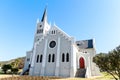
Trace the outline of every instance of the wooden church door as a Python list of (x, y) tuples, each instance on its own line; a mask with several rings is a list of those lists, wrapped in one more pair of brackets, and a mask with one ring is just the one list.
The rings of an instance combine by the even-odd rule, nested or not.
[(85, 64), (84, 59), (82, 56), (79, 60), (79, 67), (81, 68), (85, 68)]

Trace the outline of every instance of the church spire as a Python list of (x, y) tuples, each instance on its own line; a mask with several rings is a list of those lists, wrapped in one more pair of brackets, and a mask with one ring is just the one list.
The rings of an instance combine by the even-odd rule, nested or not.
[(44, 13), (42, 17), (41, 22), (45, 21), (46, 20), (47, 22), (47, 8), (45, 8)]

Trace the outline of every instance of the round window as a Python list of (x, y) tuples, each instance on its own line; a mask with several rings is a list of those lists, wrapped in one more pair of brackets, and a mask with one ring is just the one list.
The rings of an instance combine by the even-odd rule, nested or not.
[(56, 46), (56, 42), (55, 41), (51, 41), (49, 45), (51, 47), (49, 48), (54, 48)]

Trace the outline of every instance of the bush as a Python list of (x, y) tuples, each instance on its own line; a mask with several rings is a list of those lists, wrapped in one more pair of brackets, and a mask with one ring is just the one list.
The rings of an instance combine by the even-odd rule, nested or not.
[(13, 74), (17, 74), (18, 72), (18, 68), (12, 68), (11, 71)]
[(6, 74), (7, 71), (13, 67), (9, 64), (6, 64), (2, 66), (2, 71)]

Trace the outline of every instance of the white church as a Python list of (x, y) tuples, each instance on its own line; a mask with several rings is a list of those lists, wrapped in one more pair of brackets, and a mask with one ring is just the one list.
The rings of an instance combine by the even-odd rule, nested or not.
[(93, 63), (93, 58), (96, 54), (95, 45), (95, 41), (94, 39), (84, 40), (75, 41), (73, 37), (70, 36), (62, 30), (57, 26), (48, 24), (47, 17), (47, 13), (46, 8), (43, 15), (43, 16), (41, 20), (37, 20), (37, 27), (35, 33), (34, 40), (34, 44), (32, 50), (28, 51), (26, 54), (26, 56), (24, 68), (22, 73), (20, 74), (24, 74), (27, 72), (29, 75), (34, 76), (49, 76), (66, 77), (84, 77), (88, 78), (92, 76), (96, 76), (100, 74), (99, 72), (99, 68), (97, 67), (95, 63)]

